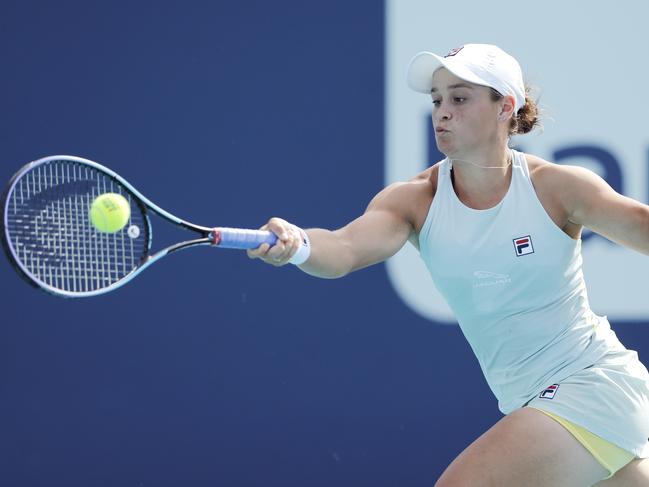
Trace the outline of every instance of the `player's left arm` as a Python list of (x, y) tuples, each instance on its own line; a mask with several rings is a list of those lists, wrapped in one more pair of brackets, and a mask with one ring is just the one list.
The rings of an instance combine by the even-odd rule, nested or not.
[(560, 184), (562, 189), (561, 193), (568, 213), (568, 219), (573, 223), (581, 225), (623, 246), (645, 254), (649, 255), (649, 206), (618, 193), (603, 179), (595, 173), (587, 169), (573, 166), (562, 166), (563, 179)]

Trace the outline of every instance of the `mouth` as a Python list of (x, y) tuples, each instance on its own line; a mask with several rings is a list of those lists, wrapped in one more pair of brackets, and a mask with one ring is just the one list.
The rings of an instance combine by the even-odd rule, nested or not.
[(441, 127), (436, 127), (435, 129), (435, 133), (437, 134), (441, 134), (446, 133), (449, 131)]

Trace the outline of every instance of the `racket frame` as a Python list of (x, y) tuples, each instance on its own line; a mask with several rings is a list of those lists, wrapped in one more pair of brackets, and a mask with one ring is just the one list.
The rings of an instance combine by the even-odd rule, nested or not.
[[(220, 237), (219, 229), (196, 225), (179, 218), (156, 205), (134, 188), (128, 181), (110, 169), (93, 161), (81, 157), (66, 155), (55, 155), (38, 159), (23, 166), (10, 180), (0, 200), (3, 216), (0, 226), (2, 246), (10, 261), (21, 277), (31, 285), (52, 294), (67, 298), (90, 297), (108, 293), (128, 283), (141, 272), (155, 262), (168, 254), (191, 247), (207, 245), (218, 245)], [(145, 223), (145, 258), (128, 274), (108, 286), (90, 291), (69, 291), (57, 288), (46, 283), (31, 272), (17, 256), (6, 232), (8, 225), (8, 212), (5, 207), (9, 202), (9, 197), (18, 182), (27, 173), (37, 167), (58, 160), (65, 160), (89, 166), (113, 179), (129, 192), (132, 200), (141, 208)], [(200, 238), (179, 242), (158, 251), (153, 254), (149, 254), (152, 243), (152, 229), (149, 217), (149, 211), (170, 222), (201, 235)]]

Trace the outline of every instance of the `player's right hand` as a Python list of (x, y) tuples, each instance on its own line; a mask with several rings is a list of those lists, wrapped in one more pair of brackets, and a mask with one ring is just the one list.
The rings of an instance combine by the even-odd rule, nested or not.
[(260, 259), (267, 263), (278, 267), (289, 263), (290, 259), (297, 251), (302, 242), (302, 238), (299, 228), (283, 219), (273, 217), (264, 225), (259, 229), (270, 231), (277, 236), (277, 242), (271, 246), (266, 243), (255, 249), (246, 251), (250, 259)]

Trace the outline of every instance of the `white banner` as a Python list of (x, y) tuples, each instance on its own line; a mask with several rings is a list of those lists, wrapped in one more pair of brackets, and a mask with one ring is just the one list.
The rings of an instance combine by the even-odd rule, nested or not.
[[(426, 0), (386, 0), (386, 86), (385, 99), (386, 115), (385, 184), (408, 179), (437, 161), (431, 127), (429, 97), (411, 91), (405, 82), (407, 65), (415, 53), (425, 49), (441, 55), (465, 43), (492, 43), (500, 46), (519, 60), (527, 83), (536, 88), (540, 106), (544, 111), (544, 130), (514, 139), (514, 146), (554, 162), (587, 166), (603, 176), (619, 191), (643, 202), (649, 201), (649, 128), (646, 118), (649, 111), (649, 63), (647, 52), (649, 45), (649, 2), (632, 0), (609, 2), (576, 1), (564, 2), (547, 1), (542, 5), (510, 0), (495, 2), (476, 1), (459, 4)], [(593, 310), (614, 320), (649, 322), (649, 257), (617, 246), (598, 236), (586, 235), (584, 243), (584, 271)], [(435, 323), (456, 323), (453, 315), (435, 288), (417, 252), (409, 245), (387, 262), (389, 277), (397, 293), (409, 307)]]

